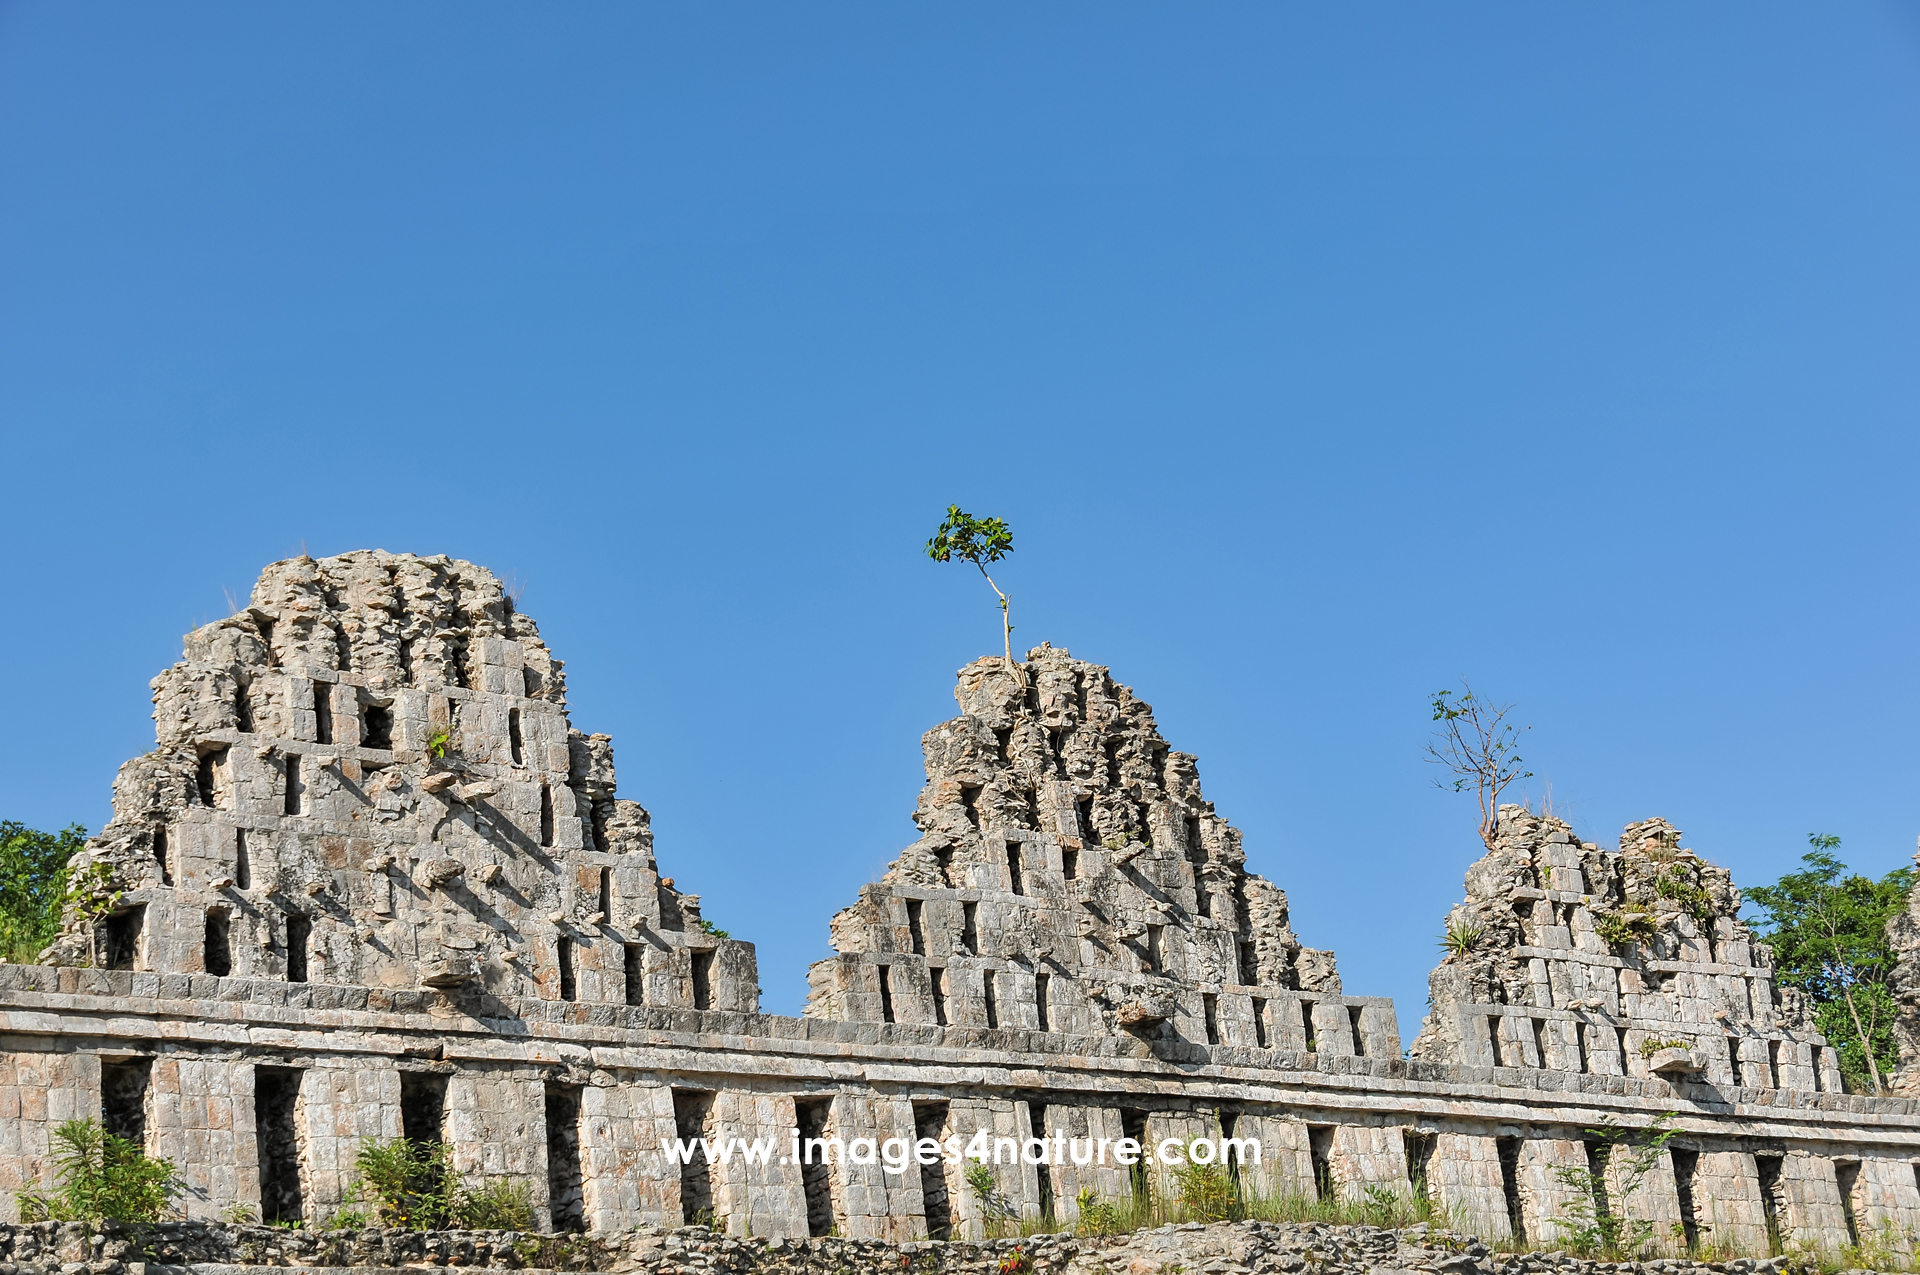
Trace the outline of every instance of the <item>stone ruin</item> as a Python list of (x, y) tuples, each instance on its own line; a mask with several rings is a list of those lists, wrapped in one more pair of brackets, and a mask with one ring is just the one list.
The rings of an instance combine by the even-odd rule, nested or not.
[[(646, 810), (617, 796), (610, 739), (571, 727), (561, 666), (489, 572), (451, 559), (362, 552), (269, 566), (243, 611), (188, 635), (184, 659), (153, 682), (158, 746), (120, 771), (111, 822), (83, 854), (85, 892), (39, 965), (0, 967), (0, 1204), (51, 1178), (50, 1133), (64, 1119), (91, 1115), (180, 1166), (189, 1217), (213, 1219), (236, 1207), (319, 1224), (351, 1204), (354, 1156), (370, 1137), (445, 1141), (463, 1177), (527, 1182), (542, 1226), (606, 1233), (707, 1218), (738, 1236), (979, 1237), (997, 1212), (1072, 1224), (1083, 1187), (1109, 1199), (1170, 1190), (1168, 1165), (996, 1163), (984, 1197), (955, 1166), (665, 1156), (661, 1139), (940, 1137), (1258, 1138), (1264, 1157), (1236, 1169), (1242, 1192), (1306, 1196), (1424, 1193), (1485, 1239), (1553, 1243), (1573, 1201), (1563, 1170), (1594, 1169), (1672, 1250), (1692, 1241), (1751, 1251), (1885, 1236), (1903, 1252), (1920, 1226), (1920, 1102), (1844, 1092), (1832, 1050), (1742, 923), (1729, 874), (1697, 858), (1663, 820), (1631, 825), (1616, 852), (1580, 842), (1562, 821), (1505, 806), (1494, 848), (1470, 868), (1420, 1034), (1404, 1057), (1391, 1000), (1345, 994), (1331, 954), (1301, 945), (1280, 888), (1248, 870), (1241, 835), (1202, 796), (1195, 759), (1161, 738), (1149, 707), (1102, 669), (1049, 646), (961, 669), (958, 717), (928, 733), (917, 839), (830, 925), (835, 955), (812, 967), (804, 1017), (760, 1014), (753, 946), (711, 933), (693, 896), (659, 874)], [(1627, 1201), (1596, 1128), (1643, 1129), (1669, 1115), (1678, 1133), (1640, 1192)], [(1909, 1058), (1919, 1057), (1920, 958), (1908, 960), (1901, 1030)]]

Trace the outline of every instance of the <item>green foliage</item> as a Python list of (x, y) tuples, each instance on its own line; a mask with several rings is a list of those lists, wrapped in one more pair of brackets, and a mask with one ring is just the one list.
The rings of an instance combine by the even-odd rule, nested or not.
[(1469, 923), (1449, 924), (1439, 945), (1448, 956), (1465, 957), (1485, 934), (1485, 926)]
[(1092, 1186), (1081, 1188), (1076, 1197), (1078, 1219), (1076, 1230), (1079, 1234), (1104, 1236), (1118, 1233), (1124, 1227), (1125, 1211), (1114, 1202), (1101, 1198)]
[[(495, 1179), (473, 1189), (463, 1184), (452, 1165), (450, 1148), (446, 1144), (400, 1139), (366, 1141), (355, 1157), (360, 1196), (370, 1204), (380, 1225), (415, 1230), (464, 1229), (487, 1230), (529, 1230), (533, 1221), (530, 1187), (525, 1181)], [(364, 1226), (365, 1214), (336, 1215), (335, 1225), (343, 1227), (356, 1219)]]
[(1192, 1221), (1209, 1222), (1226, 1220), (1235, 1213), (1238, 1201), (1235, 1186), (1227, 1170), (1217, 1163), (1205, 1165), (1186, 1163), (1175, 1168), (1176, 1198), (1183, 1213)]
[(1630, 909), (1621, 912), (1597, 911), (1593, 914), (1593, 923), (1596, 934), (1610, 946), (1617, 949), (1633, 942), (1650, 940), (1659, 928), (1656, 918), (1648, 912)]
[(1008, 596), (1000, 589), (986, 569), (987, 564), (999, 561), (1012, 552), (1014, 547), (1010, 527), (1000, 518), (977, 518), (964, 512), (956, 505), (951, 505), (935, 536), (927, 542), (926, 553), (935, 561), (944, 563), (957, 559), (973, 563), (996, 594), (1002, 611), (1008, 664), (1012, 667), (1010, 605)]
[(726, 939), (730, 937), (730, 932), (715, 925), (704, 917), (698, 921), (699, 928), (706, 934), (715, 938)]
[(1034, 1268), (1032, 1257), (1023, 1249), (1017, 1249), (1003, 1258), (998, 1265), (998, 1275), (1030, 1275)]
[[(12, 821), (0, 822), (0, 958), (13, 963), (31, 963), (58, 933), (65, 906), (79, 894), (68, 865), (71, 856), (84, 847), (86, 829), (74, 824), (56, 833), (41, 832)], [(97, 872), (87, 874), (89, 886), (106, 873), (105, 865), (95, 865)]]
[(964, 512), (956, 505), (951, 505), (934, 538), (927, 543), (926, 551), (933, 560), (944, 563), (956, 558), (982, 566), (1002, 559), (1014, 549), (1009, 526), (999, 518), (978, 519)]
[(1656, 1053), (1664, 1049), (1683, 1049), (1692, 1050), (1692, 1041), (1677, 1039), (1647, 1039), (1642, 1042), (1638, 1051), (1643, 1060), (1649, 1059)]
[(1710, 922), (1714, 915), (1712, 900), (1707, 891), (1695, 882), (1686, 866), (1676, 863), (1655, 878), (1654, 887), (1657, 895), (1677, 902), (1699, 922)]
[(1585, 1132), (1604, 1147), (1601, 1172), (1571, 1167), (1555, 1168), (1555, 1175), (1571, 1196), (1555, 1219), (1565, 1242), (1575, 1255), (1615, 1262), (1638, 1260), (1651, 1243), (1657, 1228), (1655, 1222), (1631, 1217), (1631, 1205), (1678, 1130), (1671, 1127), (1676, 1112), (1667, 1112), (1636, 1137), (1612, 1122)]
[(1808, 836), (1812, 851), (1801, 858), (1807, 868), (1746, 892), (1749, 901), (1762, 912), (1760, 934), (1773, 950), (1779, 982), (1805, 990), (1814, 1002), (1817, 1022), (1839, 1050), (1843, 1072), (1856, 1088), (1882, 1089), (1882, 1073), (1898, 1061), (1890, 1030), (1894, 1002), (1886, 986), (1896, 959), (1886, 936), (1886, 923), (1902, 909), (1914, 881), (1914, 868), (1898, 868), (1877, 881), (1860, 874), (1846, 875), (1846, 866), (1832, 853), (1841, 845), (1839, 837), (1815, 834)]
[(242, 1201), (229, 1204), (221, 1213), (221, 1221), (233, 1225), (251, 1225), (259, 1223), (259, 1210), (254, 1204)]
[(437, 728), (429, 735), (426, 750), (430, 757), (437, 759), (444, 759), (453, 752), (453, 729), (451, 725)]
[(137, 1144), (106, 1132), (97, 1120), (70, 1120), (58, 1126), (53, 1135), (57, 1185), (51, 1193), (27, 1190), (17, 1197), (22, 1221), (52, 1221), (149, 1223), (158, 1221), (182, 1186), (171, 1161), (146, 1156)]
[(457, 1224), (464, 1229), (479, 1230), (524, 1231), (531, 1229), (534, 1222), (530, 1183), (525, 1180), (496, 1178), (475, 1189), (464, 1192), (455, 1210)]
[(351, 1209), (343, 1209), (333, 1213), (327, 1222), (325, 1230), (363, 1230), (369, 1226), (369, 1218), (365, 1210)]

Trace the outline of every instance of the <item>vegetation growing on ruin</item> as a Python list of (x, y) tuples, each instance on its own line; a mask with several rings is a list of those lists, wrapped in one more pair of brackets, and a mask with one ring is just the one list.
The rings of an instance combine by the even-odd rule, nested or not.
[(1470, 953), (1474, 947), (1485, 935), (1487, 929), (1482, 925), (1470, 923), (1449, 924), (1440, 942), (1440, 946), (1448, 957), (1463, 957)]
[(1619, 911), (1594, 911), (1593, 924), (1596, 934), (1612, 948), (1618, 949), (1636, 941), (1647, 941), (1657, 932), (1658, 922), (1652, 914), (1640, 909), (1629, 908)]
[(15, 821), (0, 822), (0, 959), (13, 963), (31, 963), (59, 931), (63, 909), (76, 892), (69, 865), (69, 859), (85, 845), (86, 829), (74, 824), (56, 833), (37, 831)]
[(57, 1183), (51, 1191), (27, 1190), (19, 1194), (18, 1205), (22, 1221), (98, 1222), (107, 1221), (146, 1223), (159, 1221), (182, 1186), (174, 1165), (169, 1160), (147, 1156), (137, 1143), (107, 1132), (97, 1120), (68, 1120), (53, 1132), (53, 1157)]
[(998, 517), (976, 518), (952, 504), (934, 538), (927, 542), (926, 552), (933, 560), (944, 563), (957, 558), (974, 564), (998, 597), (1003, 616), (1003, 635), (1008, 666), (1014, 668), (1010, 639), (1011, 629), (1009, 599), (986, 570), (986, 564), (999, 561), (1014, 550), (1010, 527)]
[(1654, 1221), (1633, 1217), (1635, 1199), (1665, 1155), (1666, 1145), (1679, 1131), (1671, 1126), (1677, 1112), (1667, 1112), (1645, 1130), (1633, 1134), (1612, 1122), (1585, 1131), (1590, 1141), (1590, 1167), (1559, 1166), (1553, 1171), (1570, 1196), (1555, 1219), (1567, 1247), (1577, 1256), (1616, 1262), (1639, 1260), (1653, 1246), (1658, 1229)]
[[(444, 1143), (398, 1138), (388, 1140), (370, 1139), (361, 1145), (355, 1164), (359, 1197), (372, 1207), (380, 1225), (416, 1230), (460, 1229), (521, 1231), (531, 1229), (533, 1220), (530, 1185), (523, 1180), (491, 1179), (475, 1187), (464, 1183), (453, 1167), (451, 1148)], [(346, 1225), (338, 1216), (335, 1225)]]
[(1815, 1005), (1815, 1025), (1835, 1045), (1843, 1074), (1854, 1089), (1882, 1092), (1885, 1073), (1897, 1064), (1898, 1053), (1892, 1030), (1896, 1007), (1889, 981), (1897, 959), (1886, 934), (1887, 922), (1903, 908), (1914, 883), (1914, 868), (1898, 868), (1879, 880), (1849, 871), (1836, 855), (1841, 839), (1833, 835), (1809, 834), (1810, 852), (1802, 857), (1805, 869), (1782, 876), (1775, 884), (1748, 889), (1747, 900), (1759, 910), (1759, 934), (1773, 950), (1779, 983), (1806, 991)]
[(1519, 735), (1530, 727), (1518, 727), (1506, 720), (1513, 706), (1493, 705), (1475, 696), (1463, 678), (1461, 695), (1445, 690), (1435, 693), (1431, 699), (1432, 720), (1442, 724), (1426, 750), (1428, 762), (1441, 766), (1447, 773), (1435, 785), (1456, 792), (1474, 791), (1480, 811), (1479, 835), (1489, 852), (1495, 848), (1500, 797), (1515, 781), (1532, 777), (1518, 752)]

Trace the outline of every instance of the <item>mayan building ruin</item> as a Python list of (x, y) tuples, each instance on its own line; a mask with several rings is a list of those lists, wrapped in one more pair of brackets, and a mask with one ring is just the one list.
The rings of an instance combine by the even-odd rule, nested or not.
[[(953, 1164), (670, 1162), (662, 1138), (873, 1137), (1259, 1138), (1263, 1160), (1238, 1169), (1243, 1191), (1429, 1194), (1484, 1237), (1551, 1241), (1569, 1202), (1561, 1168), (1611, 1170), (1593, 1128), (1645, 1129), (1670, 1112), (1678, 1132), (1633, 1203), (1674, 1250), (1690, 1238), (1747, 1249), (1920, 1232), (1920, 1108), (1914, 1099), (1844, 1093), (1835, 1053), (1739, 918), (1735, 884), (1658, 818), (1629, 826), (1615, 850), (1578, 840), (1565, 822), (1505, 806), (1495, 847), (1466, 869), (1466, 900), (1433, 916), (1451, 945), (1431, 978), (1430, 1010), (1406, 1054), (1391, 999), (1351, 994), (1278, 884), (1249, 872), (1241, 833), (1203, 797), (1198, 762), (1162, 738), (1149, 707), (1101, 667), (1049, 646), (960, 669), (957, 717), (928, 731), (916, 837), (829, 925), (834, 955), (811, 968), (804, 1016), (761, 1014), (753, 945), (710, 932), (696, 894), (704, 868), (655, 845), (644, 806), (617, 791), (612, 740), (574, 727), (561, 665), (488, 571), (460, 561), (366, 551), (268, 566), (243, 610), (187, 635), (183, 659), (153, 680), (156, 747), (120, 769), (111, 822), (83, 853), (88, 891), (37, 966), (0, 966), (0, 1215), (21, 1189), (50, 1181), (50, 1131), (65, 1119), (91, 1116), (181, 1166), (188, 1215), (212, 1219), (241, 1204), (268, 1220), (323, 1220), (347, 1205), (354, 1155), (369, 1137), (446, 1141), (462, 1175), (527, 1181), (542, 1224), (606, 1232), (707, 1218), (739, 1235), (908, 1238), (981, 1235), (986, 1204)], [(997, 1207), (1070, 1225), (1083, 1186), (1109, 1198), (1166, 1189), (1167, 1166), (993, 1164)], [(1920, 956), (1904, 967), (1903, 1048), (1920, 1049)], [(1900, 933), (1920, 952), (1920, 905)]]

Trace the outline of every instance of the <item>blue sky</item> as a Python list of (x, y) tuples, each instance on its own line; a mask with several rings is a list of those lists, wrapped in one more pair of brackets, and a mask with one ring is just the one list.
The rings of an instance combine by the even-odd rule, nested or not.
[(1103, 662), (1147, 699), (1263, 872), (1288, 889), (1302, 939), (1337, 950), (1349, 992), (1394, 995), (1411, 1039), (1442, 919), (1476, 850), (1470, 801), (1437, 791), (1421, 759), (1430, 693), (1465, 676), (1532, 726), (1525, 755), (1585, 837), (1611, 844), (1627, 820), (1662, 814), (1749, 884), (1792, 867), (1812, 831), (1841, 834), (1847, 860), (1878, 875), (1907, 861), (1920, 831), (1913, 568), (1920, 346), (1920, 8), (1878, 4), (1500, 5), (7, 5), (0, 6), (0, 417), (6, 463), (0, 818), (100, 826), (117, 764), (151, 746), (147, 682), (272, 559), (364, 547), (457, 555), (511, 574), (569, 672), (576, 725), (614, 734), (623, 792), (653, 810), (662, 862), (720, 924), (759, 943), (766, 1006), (796, 1012), (830, 917), (910, 839), (921, 732), (952, 714), (953, 670), (1000, 645), (991, 593), (920, 553), (947, 503), (1010, 519), (1016, 636)]

